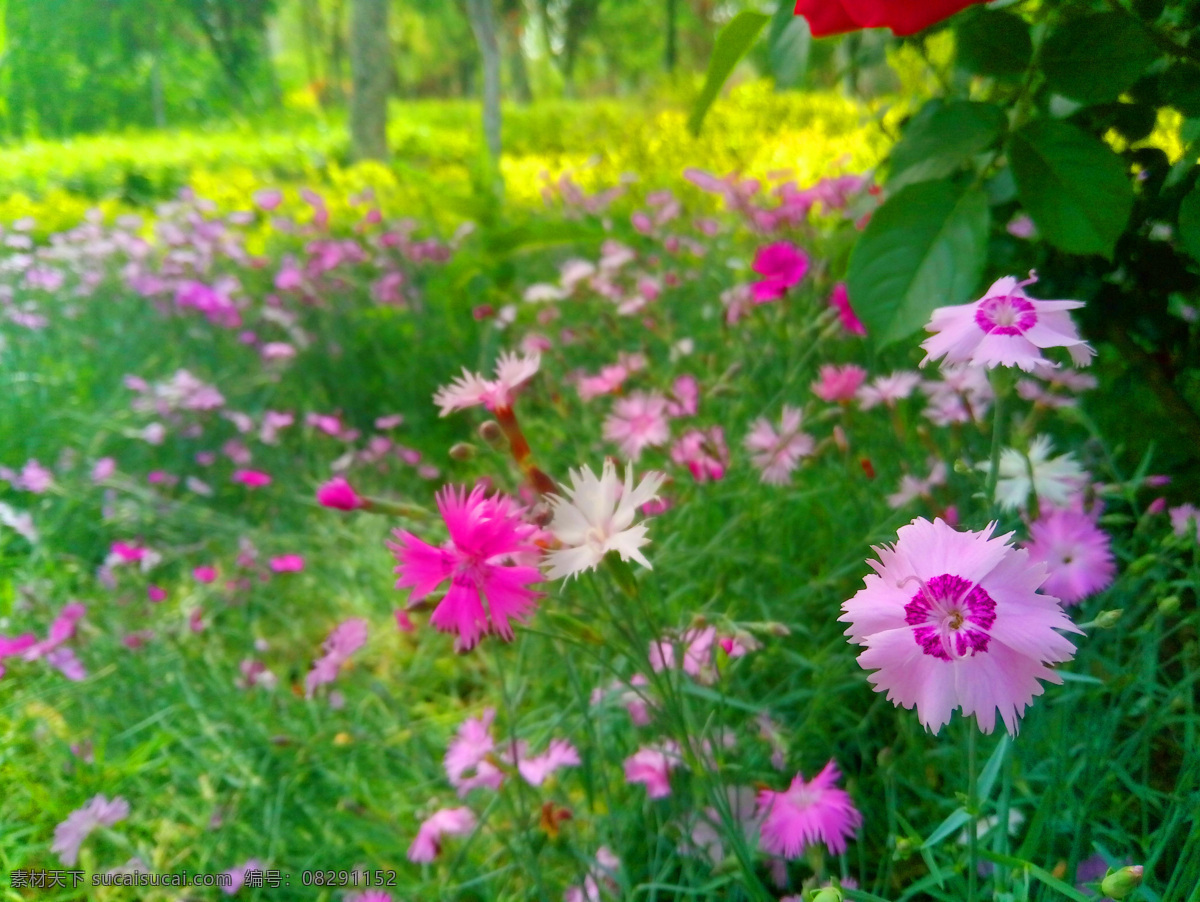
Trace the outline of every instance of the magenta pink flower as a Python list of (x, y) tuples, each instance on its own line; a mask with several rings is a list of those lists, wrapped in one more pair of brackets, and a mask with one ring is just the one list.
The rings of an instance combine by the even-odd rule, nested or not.
[(269, 562), (270, 569), (276, 573), (293, 572), (299, 572), (303, 570), (305, 565), (304, 556), (297, 554), (286, 554), (272, 558)]
[(842, 854), (846, 849), (846, 842), (862, 824), (862, 817), (847, 793), (835, 786), (841, 775), (833, 760), (810, 782), (806, 782), (801, 773), (797, 774), (787, 790), (780, 792), (765, 790), (759, 792), (757, 816), (763, 819), (761, 828), (762, 848), (769, 853), (796, 859), (810, 846), (818, 842), (824, 843), (831, 854)]
[(354, 510), (365, 506), (366, 502), (355, 490), (346, 479), (340, 476), (336, 476), (318, 488), (316, 495), (317, 502), (326, 507), (346, 511)]
[(636, 391), (614, 403), (612, 411), (603, 424), (603, 438), (619, 446), (621, 453), (630, 461), (636, 461), (645, 448), (665, 444), (670, 437), (667, 413), (668, 400), (659, 392)]
[(763, 303), (779, 299), (785, 295), (788, 289), (801, 281), (808, 270), (809, 264), (807, 256), (794, 246), (786, 242), (780, 242), (758, 249), (751, 269), (765, 277), (751, 286), (756, 303)]
[(206, 584), (211, 584), (217, 579), (218, 573), (215, 567), (205, 565), (194, 568), (193, 572), (193, 576), (198, 582)]
[(867, 377), (867, 371), (853, 363), (841, 366), (833, 365), (822, 365), (819, 370), (819, 379), (812, 384), (813, 392), (823, 400), (830, 402), (848, 402), (854, 399), (856, 393)]
[(762, 473), (761, 482), (773, 485), (786, 485), (790, 480), (790, 475), (802, 458), (812, 454), (815, 444), (813, 438), (801, 430), (802, 413), (799, 409), (786, 405), (782, 409), (779, 432), (775, 430), (765, 417), (760, 417), (753, 422), (751, 430), (744, 440), (744, 446), (752, 452), (751, 461)]
[(939, 519), (931, 523), (920, 517), (899, 530), (896, 544), (874, 548), (880, 560), (867, 562), (877, 573), (866, 576), (863, 589), (841, 606), (850, 641), (865, 648), (857, 662), (871, 673), (868, 679), (877, 690), (886, 690), (890, 700), (909, 709), (915, 706), (921, 723), (936, 733), (958, 707), (966, 715), (974, 714), (983, 733), (993, 731), (997, 710), (1010, 735), (1016, 733), (1019, 719), (1034, 697), (1045, 691), (1039, 680), (1060, 684), (1062, 678), (1049, 666), (1072, 659), (1076, 648), (1055, 630), (1081, 632), (1063, 612), (1057, 598), (1036, 593), (1046, 578), (1045, 565), (1030, 563), (1028, 552), (1006, 544), (1011, 534), (993, 538), (994, 523), (981, 532), (958, 532)]
[(118, 541), (111, 544), (110, 549), (110, 555), (114, 560), (114, 562), (125, 563), (133, 563), (142, 561), (147, 555), (148, 549), (127, 543)]
[(1030, 540), (1025, 546), (1029, 553), (1031, 562), (1044, 564), (1050, 572), (1041, 589), (1060, 598), (1065, 606), (1077, 604), (1087, 597), (1106, 588), (1112, 583), (1116, 570), (1109, 536), (1097, 526), (1092, 516), (1082, 511), (1068, 508), (1045, 510), (1030, 527)]
[(432, 862), (440, 852), (442, 837), (468, 834), (476, 827), (476, 819), (471, 809), (464, 807), (439, 809), (420, 825), (417, 836), (409, 848), (407, 854), (408, 859), (415, 863), (425, 863)]
[(233, 477), (233, 481), (238, 482), (250, 488), (256, 488), (268, 485), (272, 482), (272, 478), (269, 474), (259, 471), (244, 469), (239, 469), (234, 472)]
[(837, 310), (839, 318), (844, 329), (850, 334), (860, 336), (865, 335), (867, 330), (850, 305), (847, 288), (845, 282), (840, 282), (835, 285), (829, 299), (829, 305)]
[(725, 442), (723, 429), (718, 425), (705, 430), (693, 429), (688, 431), (672, 446), (670, 454), (672, 460), (677, 464), (686, 466), (696, 482), (718, 481), (723, 478), (729, 462), (729, 452)]
[(1085, 302), (1072, 300), (1047, 301), (1030, 298), (1022, 289), (1038, 280), (1032, 271), (1028, 279), (1020, 282), (1014, 277), (1005, 277), (995, 282), (981, 299), (972, 303), (935, 309), (925, 331), (935, 333), (920, 345), (929, 354), (921, 365), (944, 357), (947, 363), (965, 363), (991, 368), (998, 366), (1017, 366), (1026, 371), (1055, 366), (1041, 355), (1042, 348), (1065, 347), (1077, 366), (1087, 365), (1095, 352), (1080, 336), (1067, 311), (1083, 307)]
[(399, 543), (387, 543), (398, 561), (396, 588), (412, 587), (411, 601), (419, 601), (448, 579), (451, 586), (429, 620), (439, 630), (457, 633), (459, 647), (470, 650), (488, 629), (511, 641), (513, 633), (509, 618), (524, 621), (532, 611), (540, 594), (527, 588), (542, 579), (537, 567), (517, 566), (504, 563), (519, 554), (538, 555), (539, 549), (527, 540), (533, 528), (518, 517), (515, 502), (505, 496), (486, 498), (482, 486), (470, 491), (447, 486), (438, 496), (438, 505), (451, 537), (442, 547), (433, 547), (407, 531), (394, 531)]
[(678, 746), (671, 740), (660, 746), (641, 747), (636, 753), (625, 760), (624, 765), (625, 776), (628, 783), (643, 783), (646, 787), (649, 798), (661, 798), (670, 796), (671, 790), (668, 773), (680, 763)]
[(167, 592), (162, 588), (156, 585), (150, 585), (147, 589), (147, 595), (150, 602), (155, 603), (159, 603), (165, 600), (167, 596)]
[(306, 698), (311, 698), (317, 687), (334, 681), (343, 665), (351, 655), (366, 643), (368, 630), (367, 622), (360, 618), (352, 618), (341, 623), (332, 632), (323, 645), (324, 655), (315, 661), (305, 680)]

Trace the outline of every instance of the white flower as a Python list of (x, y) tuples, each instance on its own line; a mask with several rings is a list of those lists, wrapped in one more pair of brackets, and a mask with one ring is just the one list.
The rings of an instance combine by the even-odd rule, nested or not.
[(648, 473), (634, 489), (632, 465), (627, 466), (623, 487), (611, 461), (606, 461), (600, 478), (587, 466), (570, 473), (572, 485), (568, 491), (569, 497), (551, 496), (553, 517), (548, 529), (564, 547), (545, 555), (550, 567), (546, 578), (555, 579), (595, 568), (609, 551), (617, 551), (623, 560), (633, 559), (647, 568), (651, 566), (639, 549), (648, 543), (645, 524), (632, 525), (638, 507), (655, 499), (665, 477), (660, 473)]
[(496, 363), (496, 380), (486, 380), (479, 374), (470, 372), (464, 366), (462, 375), (449, 385), (441, 387), (434, 395), (434, 403), (441, 408), (440, 416), (445, 416), (454, 411), (481, 405), (492, 411), (511, 407), (516, 391), (537, 373), (540, 365), (540, 354), (527, 355), (511, 353), (501, 354)]
[[(1069, 453), (1051, 459), (1052, 444), (1047, 436), (1038, 436), (1032, 441), (1027, 455), (1013, 448), (1004, 449), (1001, 454), (996, 489), (996, 499), (1005, 510), (1024, 508), (1032, 490), (1041, 501), (1059, 507), (1066, 506), (1088, 480), (1088, 474)], [(977, 468), (987, 472), (989, 463), (980, 463)]]

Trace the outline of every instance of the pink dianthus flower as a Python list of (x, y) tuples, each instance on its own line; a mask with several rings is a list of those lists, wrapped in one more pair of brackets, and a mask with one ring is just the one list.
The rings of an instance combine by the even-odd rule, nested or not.
[(808, 256), (788, 242), (780, 242), (758, 249), (751, 269), (765, 277), (751, 286), (756, 303), (764, 303), (782, 298), (788, 289), (801, 281), (807, 272), (809, 265)]
[(233, 477), (233, 481), (238, 482), (250, 488), (256, 488), (268, 485), (272, 482), (272, 478), (269, 474), (259, 471), (244, 469), (239, 469), (234, 472)]
[(624, 765), (625, 778), (628, 783), (644, 783), (649, 798), (663, 798), (670, 795), (669, 771), (676, 767), (680, 761), (678, 747), (669, 740), (663, 747), (641, 747), (636, 753), (625, 760)]
[(812, 437), (801, 430), (802, 413), (799, 409), (784, 405), (778, 433), (764, 416), (753, 421), (751, 430), (744, 440), (744, 446), (752, 452), (751, 461), (762, 472), (761, 481), (773, 485), (785, 485), (802, 458), (812, 454), (816, 444)]
[(1051, 665), (1071, 660), (1076, 648), (1056, 631), (1081, 632), (1063, 612), (1057, 598), (1036, 593), (1047, 576), (1044, 564), (1031, 564), (1028, 552), (1007, 544), (1011, 534), (993, 538), (994, 524), (979, 532), (958, 532), (940, 519), (930, 522), (920, 517), (899, 530), (895, 545), (875, 547), (879, 560), (867, 562), (877, 573), (866, 576), (863, 589), (843, 604), (840, 620), (849, 624), (846, 634), (852, 643), (865, 647), (857, 662), (872, 672), (867, 679), (896, 704), (915, 709), (922, 724), (936, 733), (958, 707), (966, 715), (974, 714), (983, 733), (994, 729), (997, 710), (1009, 733), (1016, 734), (1019, 719), (1034, 697), (1045, 691), (1039, 680), (1062, 683)]
[(445, 416), (454, 411), (482, 405), (491, 412), (511, 408), (517, 390), (527, 382), (537, 373), (540, 366), (540, 356), (506, 353), (498, 358), (495, 370), (495, 380), (486, 380), (479, 374), (463, 369), (463, 374), (450, 384), (439, 389), (434, 396), (434, 402), (440, 409), (440, 415)]
[(725, 441), (723, 429), (718, 425), (705, 430), (692, 429), (687, 432), (672, 446), (670, 455), (673, 462), (687, 467), (696, 482), (718, 481), (722, 479), (729, 463), (729, 452)]
[(837, 310), (840, 321), (845, 331), (853, 335), (860, 336), (866, 335), (866, 328), (850, 305), (847, 288), (845, 282), (840, 282), (835, 285), (829, 299), (829, 305)]
[(1060, 598), (1065, 606), (1077, 604), (1087, 597), (1108, 587), (1113, 581), (1115, 569), (1109, 536), (1097, 526), (1092, 516), (1080, 510), (1064, 508), (1045, 511), (1030, 527), (1030, 541), (1026, 545), (1031, 562), (1045, 564), (1050, 571), (1042, 589)]
[(365, 506), (366, 502), (355, 490), (344, 477), (336, 476), (318, 488), (316, 498), (319, 504), (326, 507), (346, 511), (354, 510)]
[(798, 858), (811, 844), (823, 842), (831, 854), (840, 854), (846, 851), (846, 842), (862, 824), (862, 817), (847, 793), (835, 785), (841, 775), (832, 759), (814, 779), (807, 783), (799, 772), (786, 791), (763, 790), (759, 794), (757, 816), (762, 819), (761, 833), (763, 850), (788, 858)]
[(813, 392), (823, 400), (830, 402), (847, 402), (854, 399), (856, 393), (867, 377), (867, 371), (853, 363), (841, 366), (833, 365), (822, 365), (819, 370), (819, 379), (812, 384)]
[(1076, 326), (1066, 311), (1083, 307), (1085, 302), (1073, 300), (1039, 300), (1028, 296), (1022, 289), (1038, 280), (1032, 271), (1028, 280), (1020, 281), (1011, 276), (996, 280), (979, 301), (967, 304), (941, 307), (934, 310), (926, 331), (935, 333), (920, 345), (929, 354), (921, 365), (944, 357), (947, 363), (967, 363), (988, 368), (999, 366), (1017, 366), (1026, 371), (1055, 366), (1042, 356), (1041, 349), (1064, 346), (1077, 366), (1087, 366), (1095, 352), (1079, 335)]
[(630, 461), (636, 461), (646, 447), (662, 445), (667, 442), (670, 436), (667, 414), (668, 399), (658, 392), (635, 391), (628, 396), (617, 400), (614, 404), (612, 411), (603, 424), (603, 436), (606, 440), (617, 444), (622, 454)]
[(351, 618), (338, 625), (331, 633), (322, 646), (323, 656), (315, 661), (305, 680), (306, 697), (311, 699), (317, 687), (334, 681), (343, 665), (351, 655), (366, 643), (368, 631), (367, 621), (360, 618)]
[(451, 586), (429, 620), (439, 630), (458, 633), (458, 644), (464, 650), (472, 648), (485, 632), (493, 630), (509, 641), (514, 636), (509, 617), (522, 621), (531, 613), (540, 594), (527, 587), (541, 579), (540, 571), (534, 566), (515, 566), (504, 562), (520, 554), (538, 555), (539, 549), (527, 540), (532, 528), (518, 517), (514, 502), (509, 497), (486, 498), (482, 486), (470, 491), (447, 486), (438, 496), (438, 506), (451, 537), (442, 547), (432, 546), (407, 531), (394, 531), (399, 543), (387, 543), (398, 561), (396, 588), (412, 587), (412, 601), (420, 601), (447, 579)]
[(476, 819), (471, 809), (465, 807), (439, 809), (420, 825), (417, 836), (409, 848), (407, 854), (408, 859), (415, 863), (427, 863), (433, 861), (440, 851), (442, 838), (446, 836), (467, 834), (475, 828)]

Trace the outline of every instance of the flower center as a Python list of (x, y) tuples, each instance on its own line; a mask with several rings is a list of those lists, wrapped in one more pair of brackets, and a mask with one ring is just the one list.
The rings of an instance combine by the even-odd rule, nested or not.
[(608, 539), (608, 535), (605, 529), (600, 526), (592, 526), (586, 532), (584, 538), (585, 544), (598, 555), (602, 557), (605, 552)]
[(1022, 298), (1006, 295), (984, 299), (975, 313), (975, 320), (980, 329), (988, 334), (1009, 335), (1023, 334), (1037, 324), (1037, 314), (1031, 302)]
[(927, 581), (905, 606), (906, 622), (913, 627), (914, 638), (924, 653), (945, 661), (951, 661), (987, 651), (990, 638), (988, 631), (995, 619), (995, 603), (983, 588), (956, 575), (942, 574)]

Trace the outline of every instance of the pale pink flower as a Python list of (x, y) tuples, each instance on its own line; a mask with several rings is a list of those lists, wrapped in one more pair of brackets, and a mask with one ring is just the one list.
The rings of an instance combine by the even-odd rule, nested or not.
[(625, 778), (628, 783), (643, 783), (646, 787), (649, 798), (663, 798), (669, 796), (671, 792), (669, 772), (681, 763), (677, 744), (672, 741), (668, 741), (662, 745), (642, 747), (636, 753), (625, 760), (624, 765)]
[(454, 740), (449, 744), (444, 759), (444, 765), (449, 781), (461, 797), (465, 797), (474, 788), (482, 786), (493, 790), (499, 788), (503, 780), (503, 772), (488, 758), (495, 752), (495, 741), (491, 733), (491, 726), (495, 716), (495, 709), (487, 708), (480, 718), (470, 718), (462, 723)]
[(763, 303), (779, 299), (785, 295), (788, 289), (801, 281), (809, 268), (808, 256), (788, 242), (780, 242), (760, 248), (756, 253), (752, 266), (753, 270), (765, 278), (752, 284), (752, 291), (756, 303)]
[(720, 296), (720, 300), (726, 311), (725, 319), (726, 325), (734, 325), (752, 310), (754, 305), (753, 294), (749, 284), (739, 284), (723, 291)]
[(966, 364), (954, 365), (943, 365), (940, 369), (942, 380), (925, 382), (920, 385), (930, 401), (929, 407), (924, 411), (924, 415), (937, 425), (943, 426), (958, 422), (982, 421), (990, 406), (994, 396), (985, 368)]
[(270, 569), (276, 573), (293, 572), (298, 572), (303, 570), (305, 565), (304, 556), (297, 554), (286, 554), (272, 558), (269, 562)]
[(54, 481), (52, 472), (43, 466), (35, 459), (30, 459), (22, 468), (19, 475), (12, 482), (14, 488), (37, 494), (45, 493), (52, 486)]
[(454, 411), (482, 405), (491, 412), (511, 408), (516, 392), (536, 374), (540, 366), (540, 356), (519, 354), (509, 352), (498, 357), (494, 380), (486, 380), (479, 374), (463, 369), (463, 374), (452, 383), (439, 389), (434, 396), (434, 402), (440, 409), (440, 415), (445, 416)]
[(830, 402), (847, 402), (854, 399), (855, 394), (868, 375), (865, 369), (853, 364), (839, 365), (822, 365), (819, 370), (819, 379), (812, 384), (812, 390), (823, 400)]
[(1017, 366), (1026, 372), (1055, 365), (1042, 356), (1041, 349), (1064, 346), (1077, 366), (1088, 365), (1095, 352), (1080, 336), (1067, 311), (1083, 307), (1085, 302), (1072, 300), (1043, 301), (1027, 296), (1023, 288), (1037, 281), (1036, 273), (1031, 272), (1029, 279), (1018, 282), (1016, 277), (1005, 277), (993, 283), (981, 299), (972, 303), (936, 308), (925, 330), (934, 333), (920, 345), (928, 355), (921, 365), (944, 357), (948, 363), (968, 363), (989, 368), (997, 366)]
[(729, 462), (729, 452), (725, 442), (723, 429), (718, 425), (705, 430), (695, 429), (687, 431), (672, 447), (670, 453), (672, 461), (687, 468), (697, 482), (718, 481), (722, 479)]
[(586, 402), (602, 395), (615, 393), (620, 389), (628, 375), (628, 370), (622, 364), (615, 364), (602, 367), (598, 375), (581, 377), (576, 386), (580, 399)]
[(432, 862), (440, 852), (442, 837), (467, 834), (475, 829), (476, 819), (471, 809), (464, 807), (450, 809), (445, 807), (435, 812), (420, 825), (417, 835), (407, 852), (408, 859), (415, 863), (425, 863)]
[[(672, 417), (682, 417), (693, 416), (698, 412), (699, 396), (699, 384), (695, 377), (689, 374), (684, 374), (677, 378), (673, 384), (671, 391), (671, 398), (667, 406), (667, 413)], [(683, 341), (691, 341), (687, 339)]]
[(407, 531), (395, 530), (398, 543), (387, 543), (398, 561), (396, 588), (412, 587), (411, 601), (419, 601), (448, 579), (451, 585), (429, 620), (439, 630), (457, 632), (459, 647), (471, 649), (485, 632), (493, 630), (509, 641), (514, 636), (509, 617), (523, 622), (531, 613), (540, 594), (527, 588), (542, 578), (536, 567), (507, 565), (504, 561), (520, 554), (538, 554), (538, 549), (527, 540), (532, 528), (518, 517), (515, 503), (509, 497), (486, 498), (482, 487), (477, 487), (467, 495), (466, 490), (447, 486), (438, 496), (438, 505), (451, 537), (442, 547), (431, 546)]
[(581, 762), (578, 751), (570, 742), (560, 739), (552, 739), (546, 752), (539, 756), (520, 758), (517, 765), (519, 773), (530, 785), (539, 786), (557, 769), (567, 766), (579, 766)]
[(311, 698), (317, 687), (334, 681), (343, 665), (351, 655), (366, 643), (368, 630), (367, 622), (360, 618), (352, 618), (341, 623), (335, 628), (322, 646), (324, 652), (323, 656), (315, 661), (305, 680), (306, 698)]
[(877, 377), (870, 384), (861, 386), (856, 392), (862, 410), (870, 409), (880, 403), (893, 408), (898, 401), (908, 398), (921, 381), (919, 374), (911, 371), (897, 371), (888, 376)]
[(689, 628), (680, 638), (670, 637), (652, 642), (649, 648), (648, 659), (652, 669), (656, 672), (676, 667), (676, 643), (683, 647), (682, 670), (702, 684), (711, 684), (716, 681), (717, 673), (713, 662), (714, 646), (717, 638), (715, 626)]
[(1190, 534), (1196, 536), (1196, 541), (1200, 543), (1200, 511), (1192, 504), (1183, 504), (1169, 509), (1168, 512), (1174, 534), (1181, 537), (1186, 537)]
[(852, 335), (861, 336), (865, 335), (867, 330), (850, 305), (847, 288), (845, 282), (840, 282), (835, 285), (829, 299), (829, 305), (837, 310), (840, 321), (844, 329)]
[(765, 417), (759, 417), (752, 424), (751, 430), (744, 440), (744, 446), (752, 453), (751, 461), (761, 472), (761, 482), (773, 485), (786, 485), (790, 480), (790, 476), (802, 458), (811, 455), (815, 447), (814, 438), (801, 430), (802, 410), (786, 405), (782, 409), (779, 431), (775, 430)]
[(398, 427), (404, 423), (404, 415), (400, 414), (393, 414), (376, 418), (374, 424), (376, 429), (383, 430), (390, 430)]
[(945, 463), (939, 460), (930, 460), (930, 472), (927, 477), (921, 478), (908, 474), (903, 474), (898, 490), (887, 497), (887, 502), (890, 507), (897, 509), (919, 497), (929, 497), (935, 487), (945, 485), (948, 469)]
[(121, 797), (115, 797), (110, 801), (104, 794), (98, 794), (82, 807), (70, 813), (67, 818), (56, 826), (51, 851), (57, 854), (64, 865), (70, 867), (76, 864), (81, 845), (90, 833), (99, 827), (109, 827), (129, 816), (130, 810), (128, 802)]
[(788, 858), (797, 858), (810, 846), (818, 842), (823, 843), (831, 854), (843, 854), (846, 849), (846, 842), (862, 823), (862, 817), (847, 793), (835, 785), (841, 776), (835, 763), (831, 759), (822, 771), (810, 782), (805, 781), (802, 774), (797, 773), (788, 789), (780, 792), (763, 789), (758, 796), (758, 815), (762, 820), (761, 833), (763, 850)]
[(617, 552), (624, 561), (634, 560), (648, 568), (652, 567), (639, 549), (649, 543), (645, 524), (634, 525), (634, 519), (640, 506), (656, 498), (665, 476), (659, 473), (648, 473), (634, 488), (632, 464), (627, 464), (623, 486), (612, 462), (606, 459), (599, 477), (587, 466), (570, 471), (571, 487), (566, 490), (567, 497), (556, 495), (548, 496), (553, 516), (548, 528), (562, 547), (546, 553), (547, 579), (556, 579), (595, 569), (609, 552)]
[(222, 872), (230, 877), (230, 883), (222, 887), (222, 892), (229, 896), (237, 893), (245, 886), (248, 876), (252, 874), (261, 875), (265, 867), (264, 863), (257, 859), (251, 858), (239, 866), (233, 867)]
[(269, 474), (259, 471), (243, 469), (239, 469), (234, 472), (232, 479), (250, 488), (257, 488), (271, 484), (272, 478)]
[(109, 478), (116, 470), (116, 460), (110, 456), (98, 459), (91, 470), (91, 478), (94, 483), (99, 483)]
[(620, 867), (620, 859), (603, 845), (597, 851), (595, 858), (596, 864), (589, 869), (581, 886), (571, 886), (566, 889), (563, 896), (563, 902), (601, 902), (606, 894), (615, 894), (618, 890), (615, 878)]
[(859, 665), (874, 672), (867, 678), (877, 690), (887, 690), (889, 700), (910, 709), (915, 706), (921, 723), (936, 733), (958, 707), (975, 718), (984, 733), (994, 730), (997, 709), (1010, 734), (1015, 734), (1021, 714), (1044, 689), (1039, 680), (1060, 684), (1061, 678), (1050, 665), (1071, 660), (1076, 648), (1055, 630), (1081, 632), (1063, 612), (1057, 598), (1036, 593), (1047, 576), (1044, 564), (1031, 564), (1028, 552), (1006, 544), (1011, 534), (993, 538), (994, 523), (981, 532), (958, 532), (941, 520), (917, 519), (899, 530), (896, 544), (873, 548), (880, 560), (868, 562), (877, 573), (866, 576), (863, 589), (841, 606), (850, 641), (866, 648), (858, 657)]
[[(24, 660), (34, 660), (48, 656), (75, 635), (77, 625), (86, 613), (86, 606), (79, 602), (68, 602), (52, 622), (48, 632), (47, 638), (28, 647), (23, 654)], [(73, 654), (70, 659), (60, 657), (58, 661), (71, 665)], [(82, 679), (82, 676), (74, 677), (64, 669), (64, 674), (73, 679)], [(52, 661), (52, 666), (59, 666), (57, 662)], [(79, 666), (77, 672), (81, 672), (83, 667)]]
[(646, 447), (657, 446), (667, 443), (670, 436), (667, 414), (667, 398), (658, 392), (635, 391), (627, 397), (619, 399), (614, 403), (612, 411), (603, 424), (603, 438), (619, 446), (622, 454), (630, 461), (636, 461)]
[(1038, 519), (1030, 525), (1030, 541), (1025, 544), (1032, 563), (1043, 563), (1050, 572), (1042, 588), (1061, 599), (1064, 605), (1077, 604), (1087, 597), (1106, 588), (1112, 583), (1116, 570), (1109, 536), (1098, 527), (1093, 517), (1083, 511), (1067, 508), (1042, 510)]

